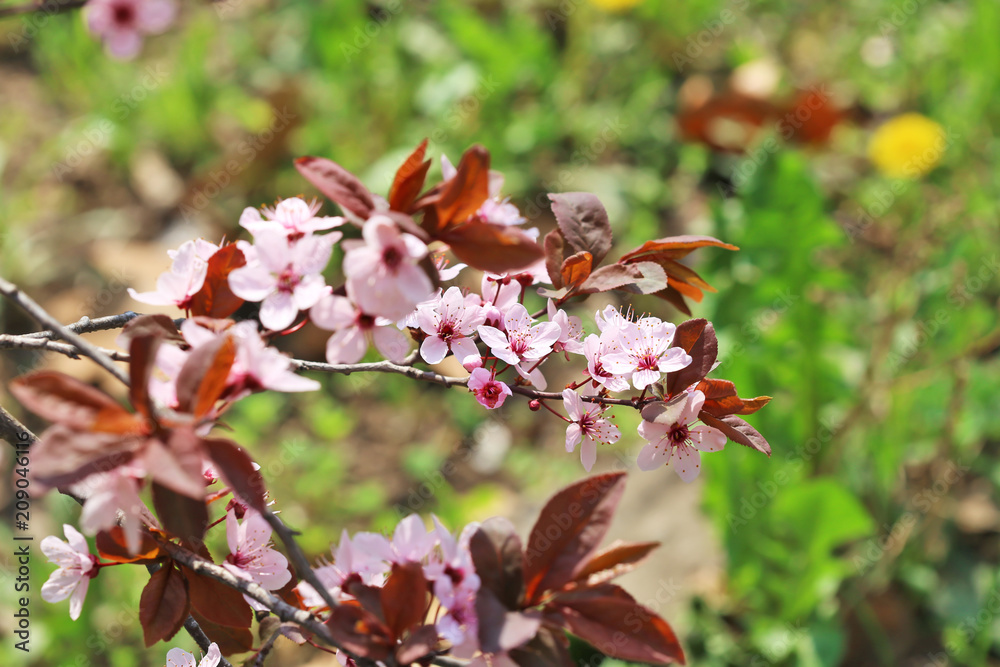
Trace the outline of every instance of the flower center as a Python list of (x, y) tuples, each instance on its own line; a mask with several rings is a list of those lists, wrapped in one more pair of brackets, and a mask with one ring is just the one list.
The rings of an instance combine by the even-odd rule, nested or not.
[(690, 436), (689, 428), (685, 425), (679, 423), (675, 423), (669, 433), (669, 438), (672, 444), (676, 446), (686, 442)]
[(659, 366), (659, 358), (648, 352), (638, 359), (637, 368), (643, 370), (658, 370)]
[(359, 314), (357, 321), (357, 325), (361, 330), (366, 331), (371, 330), (375, 328), (375, 317), (367, 314)]
[(445, 322), (440, 325), (438, 330), (438, 334), (443, 340), (448, 341), (455, 333), (454, 327), (453, 323), (449, 322)]
[(135, 14), (133, 6), (129, 3), (119, 3), (114, 6), (113, 13), (113, 21), (120, 26), (126, 26), (131, 25), (134, 21)]
[(287, 267), (278, 277), (278, 283), (277, 288), (279, 292), (289, 293), (293, 292), (295, 288), (301, 281), (301, 277), (290, 267)]
[(403, 262), (403, 256), (399, 249), (393, 245), (389, 247), (385, 248), (382, 254), (382, 261), (389, 270), (394, 273)]

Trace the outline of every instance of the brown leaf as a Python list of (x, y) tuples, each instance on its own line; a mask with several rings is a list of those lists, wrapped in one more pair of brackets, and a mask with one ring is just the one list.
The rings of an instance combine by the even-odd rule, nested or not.
[(477, 573), (481, 580), (481, 589), (487, 589), (493, 592), (505, 607), (512, 610), (520, 607), (524, 592), (524, 559), (521, 542), (513, 526), (506, 518), (494, 517), (484, 521), (471, 537), (469, 544), (470, 553)]
[(105, 433), (124, 434), (139, 433), (142, 429), (144, 421), (130, 413), (109, 395), (72, 377), (56, 371), (39, 371), (14, 379), (9, 386), (11, 393), (27, 408), (44, 419), (81, 431), (93, 430)]
[(561, 281), (567, 288), (572, 289), (584, 282), (591, 274), (593, 259), (590, 253), (586, 251), (581, 251), (567, 258), (563, 263), (561, 270)]
[(389, 630), (374, 616), (360, 607), (348, 604), (340, 604), (332, 610), (326, 624), (336, 645), (357, 656), (383, 661), (393, 650), (395, 643)]
[(482, 588), (477, 593), (475, 607), (478, 620), (478, 637), (482, 651), (486, 653), (497, 653), (516, 648), (530, 641), (537, 633), (541, 625), (541, 615), (537, 610), (525, 611), (513, 611), (506, 608), (491, 590)]
[(187, 581), (191, 607), (206, 619), (218, 625), (242, 628), (250, 628), (253, 620), (252, 610), (240, 592), (222, 583), (181, 566)]
[(495, 273), (504, 273), (525, 268), (542, 258), (544, 254), (543, 248), (522, 231), (511, 226), (473, 221), (451, 227), (439, 234), (438, 238), (449, 245), (452, 252), (462, 261), (477, 269)]
[(140, 600), (139, 616), (144, 636), (144, 641), (147, 648), (159, 641), (169, 639), (180, 629), (189, 612), (189, 606), (186, 582), (181, 574), (174, 566), (173, 561), (166, 561), (151, 577), (142, 592)]
[(139, 316), (126, 323), (122, 329), (122, 337), (129, 340), (133, 338), (144, 336), (154, 336), (168, 341), (185, 342), (172, 318), (164, 314), (149, 314)]
[(625, 263), (647, 259), (647, 256), (655, 256), (665, 257), (676, 260), (684, 257), (692, 251), (700, 247), (713, 246), (735, 251), (740, 249), (736, 246), (731, 245), (709, 236), (682, 235), (648, 241), (638, 248), (627, 253), (618, 261)]
[(208, 525), (208, 513), (204, 502), (176, 492), (171, 489), (154, 482), (152, 486), (153, 503), (160, 521), (167, 532), (192, 544), (197, 544), (202, 541)]
[(593, 266), (599, 265), (612, 246), (612, 233), (607, 213), (597, 196), (582, 191), (547, 195), (552, 203), (552, 209), (566, 242), (575, 253), (586, 251), (592, 255)]
[(626, 543), (617, 541), (590, 559), (576, 575), (575, 580), (591, 586), (603, 583), (632, 570), (645, 560), (648, 555), (659, 546), (659, 542)]
[(489, 175), (490, 157), (488, 151), (480, 145), (474, 145), (464, 153), (457, 167), (455, 176), (443, 185), (440, 195), (433, 204), (436, 216), (435, 222), (436, 228), (430, 232), (447, 230), (451, 226), (462, 223), (475, 213), (489, 196)]
[(396, 662), (400, 665), (406, 665), (417, 661), (433, 652), (439, 643), (437, 628), (433, 625), (424, 625), (408, 635), (396, 649)]
[[(200, 418), (207, 414), (206, 404), (210, 409), (224, 390), (226, 381), (235, 357), (236, 346), (231, 334), (225, 334), (193, 350), (186, 359), (177, 377), (176, 390), (179, 409), (184, 412), (189, 412)], [(205, 411), (199, 414), (199, 408)]]
[(563, 287), (562, 276), (562, 267), (564, 260), (565, 242), (561, 233), (557, 228), (547, 234), (544, 238), (543, 244), (545, 257), (546, 267), (551, 283), (555, 289), (560, 289)]
[(204, 499), (205, 479), (202, 472), (204, 453), (201, 444), (201, 440), (194, 432), (190, 424), (172, 429), (166, 434), (166, 441), (153, 438), (148, 440), (142, 450), (141, 457), (153, 480), (166, 487), (200, 501)]
[(770, 457), (771, 453), (771, 447), (765, 438), (747, 422), (734, 415), (728, 415), (719, 419), (702, 409), (698, 418), (705, 424), (721, 431), (731, 440), (739, 444), (749, 447), (765, 454)]
[(584, 294), (617, 290), (623, 290), (635, 293), (650, 294), (658, 292), (667, 287), (667, 277), (661, 266), (651, 262), (639, 262), (628, 264), (617, 263), (601, 267), (593, 271), (578, 289), (579, 293)]
[(718, 344), (713, 325), (705, 319), (698, 319), (683, 321), (676, 329), (672, 346), (684, 349), (693, 359), (686, 368), (667, 374), (666, 389), (669, 396), (677, 395), (691, 385), (699, 382), (710, 372), (716, 361), (718, 352)]
[(228, 244), (223, 246), (209, 258), (205, 280), (199, 291), (191, 297), (188, 307), (192, 316), (205, 316), (213, 318), (227, 318), (239, 309), (245, 301), (233, 293), (229, 287), (228, 276), (234, 270), (246, 265), (246, 260), (242, 251), (234, 244)]
[(524, 645), (509, 652), (510, 658), (521, 667), (577, 667), (568, 650), (568, 641), (562, 632), (557, 633), (544, 626), (531, 641)]
[(424, 160), (428, 140), (425, 138), (410, 155), (397, 172), (389, 192), (388, 202), (392, 210), (408, 212), (422, 189), (431, 163), (430, 159)]
[(250, 651), (253, 646), (253, 635), (250, 629), (231, 626), (218, 625), (205, 618), (194, 609), (191, 609), (191, 616), (195, 619), (212, 642), (218, 644), (222, 656), (230, 656)]
[(46, 430), (32, 447), (32, 457), (30, 475), (32, 480), (51, 488), (69, 485), (97, 472), (105, 472), (131, 461), (141, 442), (138, 438), (109, 433), (90, 433), (77, 431), (57, 424)]
[(130, 384), (129, 388), (130, 400), (135, 409), (147, 419), (153, 419), (153, 410), (151, 400), (148, 392), (149, 380), (155, 363), (157, 351), (161, 342), (160, 338), (151, 335), (149, 336), (134, 336), (130, 339), (129, 348), (129, 378)]
[(108, 530), (98, 532), (95, 539), (98, 555), (105, 560), (118, 563), (142, 563), (146, 564), (156, 562), (167, 556), (148, 532), (144, 528), (140, 534), (141, 540), (139, 549), (137, 554), (133, 556), (128, 551), (123, 529), (119, 526), (115, 526)]
[(327, 159), (307, 156), (295, 159), (295, 165), (299, 172), (323, 194), (336, 203), (343, 209), (363, 220), (369, 218), (375, 207), (374, 200), (369, 190), (352, 174), (338, 164)]
[(719, 418), (732, 414), (752, 414), (770, 402), (771, 397), (764, 396), (747, 399), (739, 398), (734, 384), (726, 380), (705, 378), (695, 387), (704, 393), (706, 398), (703, 410)]
[(611, 473), (587, 478), (565, 488), (553, 496), (545, 506), (531, 532), (525, 554), (526, 600), (530, 603), (537, 602), (545, 591), (557, 589), (574, 579), (576, 574), (597, 549), (607, 530), (612, 516), (624, 490), (625, 473)]
[(239, 497), (259, 512), (265, 512), (265, 483), (259, 471), (254, 469), (252, 461), (243, 449), (231, 441), (225, 439), (211, 438), (206, 438), (202, 442), (212, 462), (216, 465), (226, 484), (230, 486)]
[(599, 586), (559, 594), (549, 605), (563, 617), (564, 628), (606, 655), (623, 660), (655, 664), (685, 663), (684, 653), (671, 627), (655, 613), (639, 604), (621, 588), (612, 584), (604, 584)]
[(400, 639), (407, 630), (422, 624), (428, 604), (428, 585), (420, 563), (408, 562), (404, 564), (393, 563), (392, 570), (381, 589), (381, 605), (387, 626), (393, 637)]

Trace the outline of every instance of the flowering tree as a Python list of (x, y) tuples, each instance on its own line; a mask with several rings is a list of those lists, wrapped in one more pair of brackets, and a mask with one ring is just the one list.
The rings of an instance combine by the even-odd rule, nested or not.
[[(542, 239), (501, 192), (502, 182), (483, 147), (470, 147), (456, 166), (442, 159), (442, 182), (427, 186), (426, 140), (405, 160), (384, 199), (334, 162), (311, 156), (296, 161), (300, 173), (341, 209), (343, 216), (323, 217), (318, 203), (290, 197), (267, 209), (246, 208), (239, 222), (251, 239), (219, 245), (198, 238), (180, 245), (154, 291), (131, 296), (152, 306), (177, 305), (186, 318), (129, 314), (63, 326), (10, 283), (0, 279), (0, 290), (48, 330), (3, 338), (1, 346), (39, 348), (91, 358), (128, 387), (128, 405), (66, 375), (45, 370), (17, 378), (9, 390), (24, 406), (53, 424), (37, 439), (4, 410), (0, 414), (7, 435), (35, 441), (19, 463), (32, 488), (57, 489), (83, 503), (79, 529), (65, 525), (65, 539), (46, 537), (41, 549), (58, 568), (41, 590), (46, 601), (70, 600), (70, 615), (80, 616), (89, 581), (106, 566), (144, 564), (152, 574), (141, 596), (139, 616), (147, 646), (170, 639), (184, 626), (206, 651), (201, 667), (229, 664), (224, 657), (251, 651), (254, 613), (268, 636), (253, 658), (261, 665), (277, 636), (338, 653), (344, 664), (570, 665), (566, 632), (579, 637), (611, 657), (657, 664), (685, 661), (671, 626), (610, 580), (642, 563), (656, 543), (616, 543), (599, 550), (624, 486), (624, 473), (590, 476), (552, 496), (525, 542), (502, 517), (468, 525), (456, 534), (434, 518), (432, 530), (416, 515), (403, 518), (391, 536), (343, 533), (329, 561), (311, 562), (294, 540), (295, 532), (278, 518), (253, 454), (215, 431), (226, 411), (252, 392), (315, 392), (321, 384), (299, 373), (392, 373), (468, 392), (486, 410), (516, 399), (566, 422), (566, 452), (580, 451), (582, 466), (590, 472), (601, 444), (615, 443), (622, 435), (609, 413), (615, 408), (641, 411), (638, 435), (647, 441), (636, 462), (644, 472), (670, 467), (686, 482), (699, 475), (701, 452), (717, 452), (730, 440), (770, 455), (770, 446), (742, 417), (762, 408), (770, 398), (741, 399), (730, 381), (707, 377), (716, 365), (717, 343), (712, 324), (701, 318), (674, 323), (605, 307), (594, 315), (596, 332), (586, 335), (582, 319), (566, 310), (598, 292), (653, 294), (689, 314), (685, 298), (701, 300), (709, 285), (679, 260), (705, 246), (737, 249), (709, 236), (682, 236), (651, 240), (608, 263), (613, 244), (608, 214), (595, 196), (581, 192), (549, 195), (558, 226)], [(290, 359), (269, 343), (310, 324), (330, 332), (325, 362)], [(95, 348), (79, 332), (119, 327), (122, 351)], [(229, 554), (210, 553), (204, 541), (207, 532), (224, 522)], [(558, 391), (548, 391), (546, 375), (561, 362), (577, 377)], [(430, 367), (453, 355), (469, 374), (447, 377)], [(478, 292), (453, 282), (471, 270), (483, 272)], [(196, 665), (194, 656), (173, 648), (168, 665)], [(336, 245), (344, 251), (342, 267), (329, 266)], [(363, 363), (371, 343), (383, 360)], [(95, 554), (83, 534), (95, 536)]]

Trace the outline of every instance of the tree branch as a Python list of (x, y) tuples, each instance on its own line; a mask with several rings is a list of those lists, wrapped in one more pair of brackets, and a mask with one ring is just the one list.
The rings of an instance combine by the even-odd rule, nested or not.
[[(66, 326), (65, 328), (75, 333), (81, 334), (121, 328), (131, 320), (137, 318), (140, 314), (130, 311), (121, 314), (94, 319), (84, 316), (77, 322)], [(23, 334), (19, 337), (28, 338), (44, 338), (51, 339), (56, 335), (53, 331), (47, 330), (33, 333)]]
[[(46, 337), (35, 337), (31, 334), (23, 335), (0, 334), (0, 349), (40, 349), (59, 353), (74, 359), (80, 359), (80, 352), (78, 348), (71, 344), (53, 341)], [(120, 351), (97, 347), (95, 348), (114, 361), (129, 361), (129, 355)], [(45, 334), (49, 334), (52, 332), (39, 332)]]

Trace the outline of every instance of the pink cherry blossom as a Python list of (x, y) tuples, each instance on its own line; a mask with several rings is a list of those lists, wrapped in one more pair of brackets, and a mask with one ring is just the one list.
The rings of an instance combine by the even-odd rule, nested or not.
[(225, 568), (242, 578), (254, 581), (267, 590), (278, 590), (290, 581), (291, 576), (285, 556), (271, 547), (270, 541), (272, 529), (262, 515), (251, 509), (246, 512), (242, 524), (238, 521), (233, 510), (228, 511), (226, 519), (226, 534), (230, 553), (223, 564)]
[(273, 347), (267, 346), (261, 337), (254, 322), (250, 321), (239, 322), (221, 333), (203, 327), (193, 320), (186, 320), (180, 328), (185, 339), (194, 349), (215, 340), (219, 335), (232, 335), (236, 342), (236, 355), (227, 382), (227, 399), (237, 400), (253, 392), (265, 389), (282, 392), (298, 392), (319, 390), (319, 382), (296, 374), (288, 357)]
[(638, 428), (639, 435), (649, 442), (637, 456), (637, 466), (645, 472), (671, 463), (680, 478), (688, 483), (700, 474), (700, 451), (711, 452), (720, 451), (725, 445), (727, 438), (721, 431), (705, 425), (691, 426), (700, 412), (705, 401), (705, 394), (699, 390), (685, 391), (677, 398), (668, 403), (655, 403), (642, 410), (643, 421)]
[(57, 569), (42, 586), (41, 595), (44, 600), (51, 603), (58, 602), (70, 597), (70, 615), (72, 620), (77, 620), (80, 615), (90, 579), (98, 574), (97, 558), (91, 554), (85, 538), (71, 525), (65, 523), (63, 527), (67, 542), (53, 536), (47, 536), (40, 543), (41, 550), (51, 563), (58, 565)]
[(390, 544), (391, 554), (390, 560), (395, 563), (420, 562), (427, 558), (439, 540), (436, 532), (428, 531), (421, 517), (415, 513), (404, 518), (396, 527)]
[(174, 0), (91, 0), (86, 4), (85, 13), (88, 30), (102, 40), (109, 55), (124, 60), (134, 58), (141, 50), (143, 35), (162, 33), (173, 23), (177, 10)]
[(228, 279), (233, 293), (247, 301), (262, 302), (259, 318), (262, 324), (269, 329), (279, 331), (291, 326), (299, 311), (309, 309), (330, 292), (321, 273), (330, 261), (333, 245), (339, 237), (339, 232), (322, 236), (308, 235), (290, 244), (285, 235), (271, 230), (260, 232), (255, 239), (256, 260), (231, 272)]
[[(393, 557), (392, 547), (387, 539), (380, 534), (363, 532), (355, 534), (352, 539), (344, 529), (339, 545), (334, 553), (334, 562), (313, 569), (317, 577), (335, 599), (350, 598), (341, 590), (348, 578), (357, 577), (366, 585), (381, 586), (387, 572), (392, 568), (389, 564)], [(312, 607), (320, 607), (326, 604), (316, 590), (305, 581), (300, 581), (296, 588), (302, 596), (306, 605)]]
[(627, 391), (630, 386), (628, 382), (624, 377), (609, 372), (604, 365), (604, 359), (609, 349), (613, 350), (617, 348), (606, 342), (611, 336), (602, 333), (601, 335), (591, 334), (583, 341), (583, 352), (588, 362), (587, 374), (596, 382), (602, 385), (612, 392), (620, 392)]
[(560, 336), (553, 346), (553, 351), (579, 354), (583, 354), (583, 345), (579, 340), (583, 332), (581, 319), (576, 316), (571, 316), (561, 309), (557, 309), (553, 301), (548, 298), (547, 307), (547, 314), (550, 322), (554, 322), (560, 326)]
[(179, 648), (173, 648), (168, 652), (166, 660), (166, 667), (218, 667), (222, 658), (220, 650), (217, 644), (213, 642), (202, 660), (196, 664), (194, 655), (191, 654)]
[[(265, 207), (260, 210), (252, 207), (245, 208), (238, 223), (256, 237), (263, 232), (274, 232), (286, 235), (293, 240), (304, 235), (340, 226), (346, 222), (343, 217), (325, 217), (316, 215), (321, 207), (321, 203), (315, 200), (309, 203), (297, 197), (280, 200), (275, 207)], [(338, 241), (341, 233), (336, 232)]]
[(475, 608), (476, 594), (481, 584), (480, 577), (476, 574), (469, 547), (469, 541), (479, 525), (475, 523), (467, 525), (457, 541), (435, 516), (435, 529), (440, 545), (440, 559), (432, 559), (424, 568), (425, 576), (433, 582), (434, 593), (446, 613), (436, 623), (439, 634), (456, 647), (454, 654), (460, 657), (471, 657), (471, 653), (478, 647), (477, 635), (478, 621)]
[(369, 341), (373, 341), (380, 354), (394, 363), (400, 363), (404, 360), (409, 349), (408, 339), (389, 319), (364, 313), (347, 297), (336, 295), (327, 295), (310, 309), (310, 318), (318, 327), (335, 332), (327, 341), (326, 354), (327, 360), (332, 364), (353, 364), (361, 360), (367, 352)]
[(420, 304), (417, 309), (417, 320), (420, 327), (427, 335), (420, 347), (420, 353), (425, 362), (432, 364), (440, 363), (450, 351), (463, 364), (481, 356), (472, 337), (485, 320), (485, 314), (481, 306), (476, 303), (479, 297), (465, 298), (460, 288), (453, 286), (433, 300)]
[(662, 373), (677, 371), (689, 365), (693, 359), (682, 349), (670, 347), (676, 327), (671, 323), (662, 321), (653, 317), (645, 317), (634, 323), (629, 322), (620, 332), (618, 340), (622, 350), (605, 355), (603, 365), (610, 372), (617, 375), (631, 374), (631, 380), (636, 389), (643, 389), (658, 381)]
[(363, 241), (344, 242), (345, 254), (343, 268), (351, 294), (363, 312), (398, 320), (409, 314), (417, 304), (429, 298), (434, 290), (431, 280), (418, 264), (428, 253), (428, 247), (413, 235), (402, 232), (391, 219), (383, 215), (373, 215), (362, 227)]
[(459, 274), (467, 265), (463, 263), (459, 263), (449, 267), (450, 261), (444, 256), (449, 247), (445, 246), (435, 251), (432, 256), (435, 267), (438, 271), (439, 282), (447, 282), (455, 279)]
[(468, 385), (479, 403), (488, 409), (494, 409), (502, 406), (507, 397), (512, 395), (510, 388), (503, 382), (495, 379), (493, 372), (484, 368), (476, 368), (471, 373)]
[(482, 278), (481, 287), (482, 304), (485, 312), (485, 324), (503, 330), (503, 323), (504, 315), (508, 309), (519, 301), (524, 286), (520, 282), (505, 275), (500, 275), (485, 273)]
[(110, 529), (119, 523), (119, 510), (121, 513), (121, 522), (128, 551), (133, 555), (138, 553), (141, 541), (142, 514), (147, 510), (138, 493), (147, 474), (145, 467), (137, 460), (104, 472), (98, 472), (71, 486), (71, 491), (85, 500), (80, 522), (82, 528), (85, 533), (93, 535), (102, 530)]
[(553, 322), (546, 322), (534, 325), (526, 309), (518, 302), (508, 309), (504, 317), (504, 331), (484, 324), (478, 328), (481, 339), (489, 346), (495, 357), (515, 366), (517, 371), (542, 391), (547, 385), (545, 379), (537, 368), (539, 361), (552, 351), (552, 346), (559, 338), (561, 330), (558, 324)]
[(187, 241), (177, 249), (168, 251), (168, 256), (173, 260), (169, 270), (163, 273), (157, 278), (155, 291), (140, 293), (131, 288), (127, 290), (130, 296), (137, 301), (151, 305), (173, 305), (183, 309), (187, 309), (193, 296), (199, 292), (204, 283), (207, 273), (207, 263), (211, 256), (220, 248), (216, 245), (202, 239)]
[(566, 451), (572, 453), (582, 440), (580, 455), (583, 466), (589, 472), (595, 463), (597, 451), (596, 443), (611, 444), (618, 441), (621, 433), (616, 426), (602, 416), (605, 407), (600, 404), (588, 402), (585, 406), (580, 396), (575, 390), (568, 388), (562, 392), (564, 405), (570, 421), (566, 433)]

